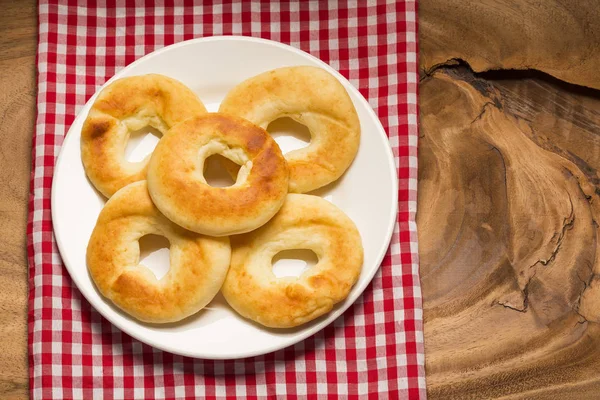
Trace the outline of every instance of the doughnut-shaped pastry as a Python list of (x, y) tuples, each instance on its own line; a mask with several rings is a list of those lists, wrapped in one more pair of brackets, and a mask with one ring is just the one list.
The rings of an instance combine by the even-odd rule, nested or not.
[[(152, 154), (148, 170), (148, 187), (153, 201), (165, 216), (186, 229), (213, 236), (221, 236), (242, 233), (255, 229), (267, 222), (281, 207), (287, 194), (289, 173), (285, 160), (277, 144), (266, 131), (241, 118), (217, 113), (209, 113), (186, 121), (173, 127), (160, 141)], [(228, 188), (211, 187), (203, 177), (204, 161), (213, 154), (219, 154), (241, 166), (236, 183)]]
[[(99, 216), (87, 248), (87, 264), (90, 274), (101, 294), (127, 313), (142, 321), (156, 323), (164, 323), (178, 321), (201, 310), (218, 292), (227, 273), (231, 252), (228, 238), (212, 238), (188, 231), (171, 222), (154, 206), (148, 193), (146, 181), (140, 181), (126, 186), (109, 199)], [(167, 274), (160, 280), (147, 268), (139, 264), (140, 252), (138, 239), (148, 234), (164, 235), (170, 242), (170, 268)]]
[(265, 129), (275, 120), (284, 117), (288, 117), (307, 127), (311, 134), (311, 142), (307, 147), (295, 150), (285, 154), (290, 170), (290, 193), (304, 193), (314, 190), (338, 179), (351, 164), (358, 150), (360, 139), (360, 122), (352, 101), (344, 87), (336, 78), (321, 68), (305, 66), (275, 69), (248, 79), (231, 90), (221, 104), (219, 111), (242, 117)]
[(146, 179), (148, 157), (140, 162), (130, 162), (125, 159), (125, 151), (131, 132), (150, 126), (158, 130), (163, 134), (174, 125), (193, 116), (206, 113), (205, 107), (195, 94), (179, 81), (158, 74), (149, 74), (118, 79), (101, 91), (91, 108), (88, 116), (83, 125), (81, 137), (81, 151), (83, 164), (87, 175), (94, 186), (106, 197), (113, 195), (116, 191), (130, 183)]
[[(334, 205), (315, 195), (289, 194), (283, 206), (277, 215), (261, 228), (247, 234), (231, 237), (232, 251), (231, 265), (221, 292), (229, 304), (241, 315), (268, 327), (285, 328), (298, 326), (329, 312), (335, 304), (345, 299), (358, 278), (363, 265), (363, 249), (360, 235), (352, 220)], [(314, 251), (320, 261), (297, 277), (287, 277), (277, 278), (272, 271), (272, 258), (281, 251), (290, 249), (308, 249)]]

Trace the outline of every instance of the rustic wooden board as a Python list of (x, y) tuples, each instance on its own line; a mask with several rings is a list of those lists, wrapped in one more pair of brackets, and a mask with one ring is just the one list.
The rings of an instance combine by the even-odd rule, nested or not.
[(597, 23), (600, 10), (595, 0), (464, 0), (420, 0), (419, 9), (421, 136), (419, 146), (419, 185), (418, 224), (424, 306), (427, 383), (430, 399), (492, 398), (587, 399), (600, 397), (600, 291), (597, 223), (600, 209), (600, 91), (564, 83), (569, 82), (600, 89), (600, 75), (594, 72), (600, 58), (600, 30)]
[(419, 185), (418, 224), (424, 306), (427, 383), (430, 398), (497, 398), (505, 396), (517, 398), (592, 398), (600, 393), (600, 334), (597, 277), (600, 268), (597, 255), (600, 181), (597, 173), (600, 163), (600, 92), (575, 87), (538, 74), (495, 74), (478, 77), (464, 67), (439, 70), (421, 81), (420, 92), (421, 134), (419, 146)]
[(600, 75), (595, 71), (600, 62), (600, 9), (598, 0), (419, 0), (419, 32), (420, 64), (422, 71), (428, 71), (437, 66), (458, 59), (468, 61), (472, 68), (478, 72), (493, 69), (538, 69), (568, 82), (600, 88)]
[(0, 360), (0, 399), (28, 398), (27, 339), (27, 282), (26, 229), (31, 147), (31, 136), (34, 128), (36, 87), (35, 82), (36, 21), (36, 1), (9, 1), (1, 0), (0, 5), (0, 161), (0, 285)]

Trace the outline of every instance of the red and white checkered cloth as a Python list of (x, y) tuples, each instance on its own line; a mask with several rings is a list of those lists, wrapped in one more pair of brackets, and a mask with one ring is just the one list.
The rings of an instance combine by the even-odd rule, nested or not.
[[(126, 398), (308, 398), (425, 398), (421, 294), (419, 283), (416, 227), (415, 223), (417, 178), (417, 83), (416, 0), (377, 2), (276, 1), (183, 3), (171, 0), (159, 6), (153, 1), (39, 1), (38, 92), (38, 115), (34, 139), (28, 238), (29, 276), (29, 365), (31, 398)], [(373, 281), (355, 305), (329, 327), (296, 345), (268, 355), (232, 361), (216, 361), (186, 358), (157, 350), (124, 334), (94, 311), (72, 282), (63, 265), (53, 237), (50, 198), (54, 167), (64, 136), (79, 110), (101, 85), (116, 72), (147, 53), (179, 41), (206, 36), (231, 34), (255, 36), (287, 43), (313, 54), (346, 76), (370, 102), (388, 132), (399, 174), (399, 214), (390, 249)]]

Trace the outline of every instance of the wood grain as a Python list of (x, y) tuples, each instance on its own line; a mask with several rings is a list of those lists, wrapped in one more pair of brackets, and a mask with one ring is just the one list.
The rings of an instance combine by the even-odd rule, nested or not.
[(27, 280), (26, 231), (31, 145), (31, 138), (34, 126), (36, 89), (35, 82), (35, 55), (37, 35), (36, 1), (2, 1), (0, 3), (0, 112), (1, 119), (0, 135), (0, 227), (0, 321), (0, 399), (28, 398), (27, 341)]
[(498, 76), (476, 76), (465, 67), (441, 69), (422, 81), (420, 88), (421, 123), (418, 222), (425, 325), (426, 372), (430, 398), (561, 398), (591, 398), (600, 392), (600, 335), (597, 275), (599, 271), (598, 240), (600, 143), (597, 136), (600, 126), (600, 93), (561, 83), (540, 75), (514, 77), (498, 80)]
[[(596, 272), (597, 228), (595, 222), (600, 162), (600, 98), (597, 92), (576, 88), (539, 75), (477, 75), (463, 68), (440, 70), (423, 81), (420, 94), (421, 118), (419, 203), (418, 218), (425, 313), (425, 333), (428, 388), (430, 398), (594, 398), (600, 391), (597, 374), (600, 363)], [(570, 82), (600, 88), (600, 75), (593, 72), (599, 56), (598, 6), (594, 1), (420, 0), (420, 68), (429, 73), (440, 64), (456, 58), (467, 60), (477, 71), (503, 68), (538, 69)], [(0, 116), (0, 165), (0, 283), (0, 398), (27, 398), (25, 225), (27, 210), (31, 134), (34, 126), (36, 21), (35, 1), (0, 1)]]
[(459, 59), (466, 61), (477, 72), (497, 69), (538, 69), (568, 82), (600, 89), (600, 75), (595, 71), (600, 62), (600, 8), (595, 0), (419, 0), (419, 30), (420, 66), (423, 75), (437, 66)]

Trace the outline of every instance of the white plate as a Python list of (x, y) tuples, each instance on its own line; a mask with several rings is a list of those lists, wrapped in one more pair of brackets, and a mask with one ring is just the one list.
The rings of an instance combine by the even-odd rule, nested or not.
[[(56, 167), (52, 191), (52, 215), (55, 237), (64, 262), (73, 280), (87, 300), (106, 318), (122, 330), (137, 339), (160, 349), (187, 356), (214, 359), (240, 358), (268, 353), (294, 344), (317, 332), (340, 316), (361, 294), (377, 271), (389, 245), (397, 213), (397, 177), (392, 154), (385, 132), (374, 112), (359, 92), (341, 75), (322, 61), (298, 49), (275, 42), (253, 38), (228, 36), (204, 38), (183, 42), (161, 49), (138, 60), (115, 75), (108, 83), (118, 78), (149, 73), (159, 73), (178, 79), (196, 92), (210, 111), (216, 111), (221, 101), (229, 90), (245, 79), (274, 68), (297, 65), (310, 65), (324, 68), (338, 78), (348, 90), (358, 112), (361, 124), (362, 134), (359, 152), (351, 167), (340, 180), (317, 193), (338, 206), (356, 223), (362, 237), (364, 248), (364, 266), (359, 279), (347, 298), (328, 314), (299, 328), (282, 330), (265, 329), (240, 317), (228, 307), (220, 295), (204, 310), (178, 323), (161, 326), (141, 323), (121, 312), (98, 293), (87, 271), (85, 257), (87, 244), (97, 218), (105, 201), (94, 189), (85, 176), (80, 155), (80, 133), (83, 122), (96, 96), (92, 97), (78, 115), (66, 136)], [(284, 153), (297, 145), (290, 137), (277, 137)], [(144, 140), (135, 151), (150, 153), (152, 140)]]

